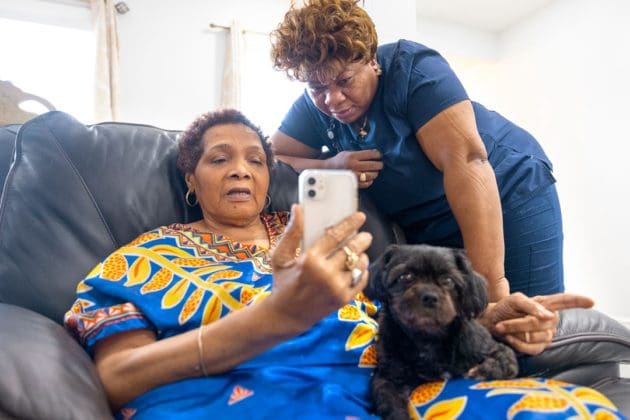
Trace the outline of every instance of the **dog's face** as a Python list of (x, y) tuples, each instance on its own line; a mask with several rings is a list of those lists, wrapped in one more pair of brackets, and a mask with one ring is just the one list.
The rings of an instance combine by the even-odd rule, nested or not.
[(448, 327), (457, 316), (466, 319), (476, 318), (487, 306), (487, 296), (485, 280), (475, 272), (462, 250), (424, 245), (393, 245), (388, 247), (385, 253), (370, 266), (370, 278), (368, 286), (364, 292), (368, 297), (377, 299), (384, 303), (395, 318), (410, 333), (418, 332), (423, 334), (438, 335), (446, 333)]

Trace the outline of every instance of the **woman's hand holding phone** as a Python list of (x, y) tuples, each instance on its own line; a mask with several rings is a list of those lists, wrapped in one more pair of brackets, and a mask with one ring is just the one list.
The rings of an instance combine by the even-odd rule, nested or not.
[(358, 186), (356, 177), (352, 171), (343, 170), (306, 169), (300, 174), (298, 182), (299, 188), (299, 199), (304, 215), (304, 222), (303, 249), (308, 248), (324, 234), (326, 228), (334, 225), (346, 217), (356, 212), (358, 208)]
[(275, 312), (292, 327), (296, 334), (304, 331), (327, 315), (351, 301), (367, 284), (369, 260), (365, 252), (372, 242), (372, 234), (357, 231), (365, 222), (365, 214), (357, 210), (358, 195), (356, 178), (351, 171), (333, 171), (347, 174), (336, 174), (306, 171), (299, 181), (301, 204), (292, 206), (291, 222), (273, 254), (274, 285), (272, 294), (265, 300), (272, 304)]

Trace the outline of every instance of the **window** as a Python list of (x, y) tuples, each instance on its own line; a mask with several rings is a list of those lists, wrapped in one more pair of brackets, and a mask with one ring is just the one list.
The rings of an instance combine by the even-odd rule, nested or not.
[[(90, 25), (89, 8), (73, 6), (85, 16), (85, 26), (78, 29), (76, 25), (60, 26), (66, 23), (29, 15), (30, 9), (25, 7), (20, 11), (19, 19), (14, 18), (15, 14), (0, 8), (0, 37), (3, 41), (2, 62), (0, 69), (0, 80), (9, 81), (24, 92), (39, 96), (49, 101), (57, 109), (68, 113), (85, 123), (93, 122), (93, 107), (95, 44), (94, 35)], [(37, 113), (46, 112), (44, 107), (28, 100), (20, 106), (27, 111)], [(55, 9), (56, 4), (50, 4), (47, 9), (62, 15), (67, 5)], [(32, 4), (33, 12), (41, 13), (42, 7), (36, 8)], [(48, 20), (54, 24), (40, 23)]]

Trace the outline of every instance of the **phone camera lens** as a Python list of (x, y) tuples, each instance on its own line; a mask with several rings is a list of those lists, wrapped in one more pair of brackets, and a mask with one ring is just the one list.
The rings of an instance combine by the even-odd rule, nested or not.
[(312, 198), (316, 196), (316, 191), (312, 189), (310, 190), (308, 190), (308, 196)]
[(316, 179), (312, 177), (309, 177), (307, 181), (309, 185), (314, 185), (316, 183)]

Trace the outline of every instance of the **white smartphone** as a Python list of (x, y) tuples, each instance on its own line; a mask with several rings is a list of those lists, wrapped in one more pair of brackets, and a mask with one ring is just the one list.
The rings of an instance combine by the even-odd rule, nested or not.
[(302, 245), (302, 249), (307, 249), (324, 234), (326, 228), (337, 223), (347, 216), (357, 211), (358, 207), (358, 184), (355, 174), (349, 170), (306, 169), (299, 174), (299, 201), (303, 209), (304, 223), (304, 233)]

